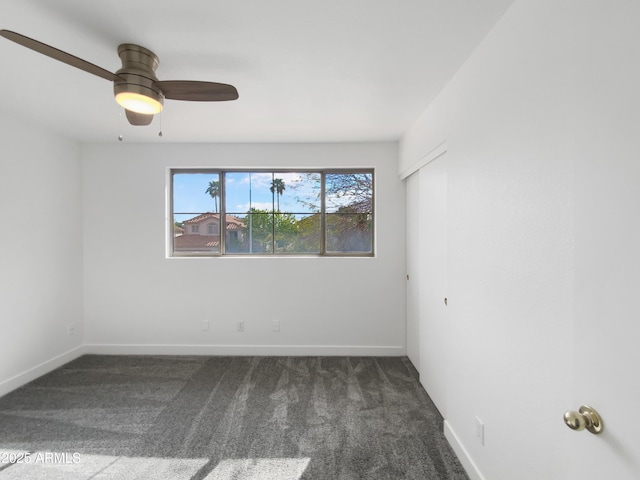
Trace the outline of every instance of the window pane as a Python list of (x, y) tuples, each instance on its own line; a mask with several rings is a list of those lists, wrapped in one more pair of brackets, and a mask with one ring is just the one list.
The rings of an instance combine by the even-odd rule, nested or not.
[(321, 215), (317, 213), (315, 214), (297, 216), (297, 233), (293, 248), (291, 253), (310, 254), (318, 254), (321, 250)]
[(220, 253), (220, 236), (206, 234), (206, 229), (200, 225), (219, 222), (219, 214), (214, 214), (210, 212), (197, 216), (180, 214), (174, 214), (174, 227), (173, 250), (176, 253)]
[(252, 208), (263, 212), (271, 212), (274, 210), (273, 195), (270, 190), (273, 174), (270, 172), (227, 172), (225, 175), (225, 198), (226, 212), (232, 214), (247, 214)]
[(226, 243), (225, 247), (227, 253), (249, 253), (250, 247), (249, 243), (248, 224), (246, 216), (226, 215), (226, 222), (225, 239)]
[(371, 215), (364, 213), (336, 213), (326, 215), (326, 230), (327, 252), (334, 253), (346, 253), (350, 252), (367, 253), (372, 253), (372, 222)]
[(207, 173), (174, 173), (172, 189), (173, 209), (173, 252), (185, 254), (220, 254), (219, 218), (220, 200), (220, 177), (217, 172)]
[(213, 212), (218, 213), (220, 206), (220, 179), (218, 173), (175, 173), (173, 176), (173, 211), (175, 214), (186, 213), (196, 213)]
[(274, 236), (273, 249), (273, 253), (293, 253), (295, 246), (295, 242), (297, 235), (297, 222), (295, 218), (292, 214), (273, 214), (273, 232)]
[(372, 213), (373, 185), (373, 173), (327, 173), (325, 183), (326, 213), (333, 213), (354, 212), (361, 213)]
[(284, 213), (298, 214), (309, 213), (320, 213), (321, 176), (319, 172), (277, 172), (273, 174), (273, 179), (270, 187), (273, 191), (275, 210)]
[(373, 173), (327, 173), (326, 178), (325, 188), (326, 202), (326, 252), (331, 253), (372, 253), (373, 249)]
[(320, 253), (320, 215), (316, 214), (308, 216), (296, 216), (292, 214), (284, 213), (274, 215), (274, 253), (283, 254), (316, 253)]
[[(234, 253), (257, 254), (268, 254), (273, 253), (273, 214), (255, 210), (252, 210), (252, 212), (242, 216), (234, 217), (242, 221), (242, 226), (238, 225), (238, 231), (242, 231), (242, 238), (235, 239), (235, 234), (229, 233), (233, 230), (228, 229), (227, 234), (227, 253)], [(229, 218), (235, 218), (231, 215), (227, 215), (229, 225)]]

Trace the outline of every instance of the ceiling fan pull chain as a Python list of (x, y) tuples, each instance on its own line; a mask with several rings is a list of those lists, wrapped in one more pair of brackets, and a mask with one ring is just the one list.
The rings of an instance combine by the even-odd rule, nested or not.
[(161, 137), (163, 136), (162, 127), (162, 112), (160, 112), (159, 116), (160, 130), (159, 128), (158, 136)]
[(120, 109), (119, 113), (118, 126), (119, 133), (118, 138), (118, 139), (121, 143), (123, 141), (122, 128), (122, 110), (124, 109)]

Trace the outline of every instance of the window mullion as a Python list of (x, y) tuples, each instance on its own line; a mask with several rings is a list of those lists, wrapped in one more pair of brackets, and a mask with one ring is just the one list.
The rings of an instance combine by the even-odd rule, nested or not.
[(224, 171), (219, 171), (218, 175), (220, 184), (220, 199), (219, 222), (220, 253), (220, 255), (227, 255), (226, 248), (226, 193), (225, 195), (226, 187), (226, 177)]
[[(275, 189), (272, 193), (271, 212), (272, 217), (271, 219), (272, 233), (272, 237), (271, 241), (272, 245), (272, 250), (270, 254), (275, 255), (276, 244), (275, 237)], [(271, 177), (272, 183), (271, 181), (272, 188), (274, 184), (275, 174), (276, 173), (272, 172)]]
[(325, 192), (326, 174), (323, 170), (321, 173), (320, 200), (320, 255), (326, 255), (326, 213)]
[(170, 227), (169, 236), (170, 240), (169, 251), (169, 255), (173, 257), (175, 250), (175, 237), (176, 233), (175, 220), (176, 216), (174, 210), (174, 181), (175, 173), (172, 169), (170, 172), (170, 193), (169, 206), (170, 216), (169, 229)]

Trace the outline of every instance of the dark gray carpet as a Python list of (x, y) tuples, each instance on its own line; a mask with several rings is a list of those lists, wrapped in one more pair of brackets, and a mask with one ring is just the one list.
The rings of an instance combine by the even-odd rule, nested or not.
[(442, 419), (418, 381), (415, 369), (407, 358), (369, 357), (244, 357), (152, 356), (106, 356), (86, 355), (0, 398), (0, 479), (114, 479), (303, 480), (406, 479), (469, 480), (442, 434)]

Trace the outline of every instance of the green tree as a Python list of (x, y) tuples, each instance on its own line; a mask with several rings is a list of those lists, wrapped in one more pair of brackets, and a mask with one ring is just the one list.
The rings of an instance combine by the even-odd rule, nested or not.
[(279, 178), (275, 178), (272, 182), (270, 189), (270, 190), (272, 194), (277, 193), (277, 210), (279, 213), (280, 209), (279, 204), (279, 199), (280, 197), (283, 193), (285, 189), (285, 184), (284, 180)]
[(317, 213), (314, 213), (298, 220), (297, 225), (298, 230), (294, 250), (299, 253), (320, 253), (321, 247), (321, 215)]
[(220, 185), (219, 181), (210, 181), (207, 190), (204, 192), (208, 194), (213, 198), (214, 202), (214, 213), (218, 213), (218, 200), (217, 200), (220, 195)]
[(268, 253), (272, 253), (276, 251), (290, 251), (293, 247), (298, 231), (297, 221), (292, 214), (284, 213), (274, 213), (267, 210), (263, 210), (251, 208), (244, 219), (244, 223), (247, 231), (251, 230), (250, 235), (253, 243), (252, 250), (255, 253), (263, 252)]

